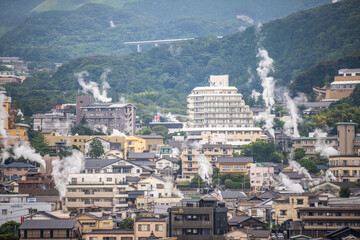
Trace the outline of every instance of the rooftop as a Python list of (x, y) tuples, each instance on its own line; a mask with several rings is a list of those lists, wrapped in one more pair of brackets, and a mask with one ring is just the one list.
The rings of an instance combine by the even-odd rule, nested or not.
[(218, 162), (221, 163), (246, 163), (253, 162), (253, 157), (220, 157), (219, 159), (218, 157)]
[(66, 220), (60, 219), (62, 220), (55, 219), (53, 220), (27, 220), (22, 223), (19, 229), (72, 229), (78, 221), (76, 220), (70, 219), (72, 220)]
[(15, 168), (19, 167), (28, 168), (35, 168), (35, 166), (34, 165), (22, 162), (13, 162), (4, 166), (7, 168)]
[(129, 153), (128, 155), (128, 159), (153, 159), (155, 158), (155, 154), (153, 153)]

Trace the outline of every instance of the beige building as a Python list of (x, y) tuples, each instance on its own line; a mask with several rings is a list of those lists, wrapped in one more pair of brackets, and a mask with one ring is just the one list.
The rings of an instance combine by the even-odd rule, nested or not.
[(128, 197), (127, 191), (129, 186), (126, 182), (126, 175), (117, 173), (92, 173), (90, 174), (84, 173), (82, 174), (70, 174), (70, 182), (67, 186), (65, 201), (64, 210), (69, 212), (74, 211), (78, 211), (79, 213), (92, 212), (114, 213), (123, 209), (129, 208), (126, 198)]
[(338, 156), (329, 156), (329, 169), (337, 179), (338, 181), (343, 182), (355, 181), (356, 182), (360, 181), (360, 144), (360, 138), (356, 134), (356, 123), (348, 122), (337, 123), (338, 148), (339, 154)]
[(97, 216), (93, 214), (89, 213), (85, 213), (75, 217), (74, 219), (78, 220), (82, 225), (83, 227), (83, 233), (87, 233), (97, 229), (102, 229), (100, 230), (109, 229), (113, 229), (113, 219), (109, 216), (108, 215), (104, 216)]
[(209, 81), (210, 87), (196, 87), (188, 97), (188, 111), (189, 119), (187, 125), (183, 130), (187, 133), (187, 139), (198, 141), (201, 143), (218, 143), (238, 145), (246, 144), (259, 138), (267, 138), (263, 134), (261, 128), (253, 127), (253, 113), (243, 99), (237, 88), (229, 86), (229, 79), (228, 75), (221, 75), (219, 76), (211, 75)]
[(166, 219), (164, 218), (137, 218), (136, 217), (134, 226), (135, 232), (135, 240), (141, 240), (149, 237), (153, 234), (156, 238), (165, 238), (166, 236)]
[(91, 232), (84, 234), (84, 239), (87, 240), (130, 240), (134, 240), (134, 230), (126, 230), (113, 229), (109, 230), (94, 230)]
[(317, 193), (306, 193), (296, 196), (291, 196), (287, 199), (277, 199), (273, 202), (273, 206), (272, 206), (275, 211), (272, 217), (276, 222), (280, 224), (289, 219), (291, 219), (294, 221), (300, 221), (299, 209), (304, 208), (311, 208), (315, 209), (322, 206), (322, 205), (326, 205), (328, 201), (328, 197), (325, 195), (320, 195)]
[(339, 76), (335, 76), (334, 80), (330, 85), (330, 87), (318, 88), (320, 87), (314, 87), (313, 90), (318, 93), (319, 97), (318, 96), (319, 100), (330, 101), (334, 101), (350, 96), (350, 95), (353, 91), (356, 85), (360, 83), (360, 69), (340, 69), (338, 72)]

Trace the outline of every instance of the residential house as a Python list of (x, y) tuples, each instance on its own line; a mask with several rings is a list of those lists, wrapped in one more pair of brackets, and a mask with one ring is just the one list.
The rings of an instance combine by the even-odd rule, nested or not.
[(53, 190), (55, 187), (55, 185), (51, 175), (47, 175), (37, 172), (37, 169), (30, 169), (26, 174), (26, 175), (22, 177), (22, 180), (18, 180), (17, 182), (19, 186), (19, 193), (22, 194), (33, 194), (47, 190)]
[(88, 233), (94, 230), (98, 230), (98, 229), (102, 230), (106, 230), (113, 229), (113, 219), (108, 215), (104, 215), (101, 213), (102, 217), (94, 214), (88, 213), (83, 213), (73, 218), (77, 220), (82, 224), (83, 228), (83, 233)]
[(235, 230), (228, 233), (224, 235), (226, 240), (270, 240), (271, 238), (271, 234), (270, 230), (266, 230), (248, 229), (238, 229), (240, 230)]
[(240, 173), (244, 174), (249, 175), (250, 171), (251, 165), (253, 162), (253, 158), (251, 157), (220, 157), (218, 160), (218, 166), (220, 174), (231, 173)]
[(350, 239), (354, 240), (356, 239), (360, 239), (360, 231), (354, 229), (349, 227), (344, 227), (337, 230), (335, 230), (329, 233), (324, 236), (326, 239), (333, 240), (346, 239)]
[(149, 151), (152, 150), (156, 150), (158, 146), (159, 146), (163, 145), (164, 141), (164, 137), (159, 135), (142, 135), (138, 136), (145, 140), (146, 148), (144, 149)]
[(3, 173), (6, 177), (10, 179), (11, 177), (16, 176), (14, 177), (19, 177), (23, 176), (27, 173), (29, 169), (34, 168), (35, 168), (35, 166), (31, 164), (22, 162), (14, 162), (4, 165), (3, 172)]
[(179, 168), (178, 161), (180, 160), (176, 158), (172, 158), (168, 157), (170, 158), (164, 158), (157, 160), (156, 161), (156, 169), (158, 170), (168, 168), (175, 170), (178, 170)]
[(76, 220), (71, 219), (67, 220), (59, 219), (52, 220), (27, 220), (23, 222), (19, 228), (20, 232), (20, 240), (31, 239), (37, 240), (44, 239), (51, 239), (56, 238), (54, 239), (73, 240), (82, 240), (82, 227), (81, 223)]
[(165, 238), (167, 235), (167, 228), (166, 219), (164, 218), (136, 218), (135, 221), (134, 225), (135, 233), (135, 240), (144, 240), (148, 238), (153, 234), (156, 238)]
[(100, 137), (96, 137), (94, 138), (89, 140), (85, 142), (85, 156), (87, 157), (91, 157), (89, 156), (89, 152), (91, 149), (91, 143), (96, 139), (100, 141), (102, 145), (104, 152), (104, 154), (100, 156), (100, 158), (102, 157), (107, 153), (112, 150), (115, 150), (120, 151), (122, 147), (120, 142), (116, 143), (115, 141), (115, 143), (108, 140), (104, 139)]
[(248, 228), (251, 229), (262, 229), (265, 227), (265, 223), (258, 220), (250, 216), (242, 215), (244, 216), (235, 216), (230, 219), (229, 218), (228, 224), (229, 222), (229, 229), (232, 231), (238, 229)]

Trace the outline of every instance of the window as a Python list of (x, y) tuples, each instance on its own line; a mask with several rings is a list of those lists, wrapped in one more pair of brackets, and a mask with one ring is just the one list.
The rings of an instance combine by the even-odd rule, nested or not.
[(303, 199), (297, 199), (297, 203), (298, 205), (302, 205), (303, 203)]
[(112, 180), (112, 178), (107, 178), (106, 180), (107, 182), (111, 182)]
[(322, 212), (318, 212), (318, 216), (322, 216), (324, 214)]
[(2, 209), (2, 215), (7, 215), (7, 209)]
[(98, 240), (98, 237), (90, 237), (89, 240)]
[(148, 224), (139, 224), (139, 231), (150, 231), (150, 225)]
[(121, 237), (121, 240), (133, 240), (133, 238), (131, 237)]
[(341, 216), (342, 215), (341, 212), (336, 212), (335, 216), (336, 215), (337, 216)]
[(155, 231), (163, 231), (163, 225), (161, 224), (156, 224), (155, 227)]
[(116, 237), (103, 237), (103, 240), (116, 240)]
[(287, 215), (287, 210), (280, 210), (280, 215)]

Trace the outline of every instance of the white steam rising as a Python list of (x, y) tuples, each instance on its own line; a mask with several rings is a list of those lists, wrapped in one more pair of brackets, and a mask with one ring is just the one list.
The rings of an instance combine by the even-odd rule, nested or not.
[(324, 133), (321, 129), (315, 129), (315, 135), (316, 139), (315, 148), (315, 152), (321, 153), (320, 154), (321, 156), (326, 157), (339, 155), (339, 151), (329, 144), (328, 144), (323, 140), (321, 139), (321, 135), (325, 134)]
[[(284, 190), (281, 188), (286, 188), (284, 189), (295, 193), (303, 193), (304, 191), (303, 187), (298, 183), (296, 183), (293, 181), (286, 175), (280, 172), (277, 179), (280, 183), (281, 184), (275, 187), (279, 190)], [(283, 186), (280, 186), (281, 185)]]
[(3, 106), (6, 99), (6, 95), (1, 92), (0, 93), (0, 134), (2, 137), (2, 143), (4, 147), (2, 151), (1, 161), (2, 165), (4, 163), (6, 159), (10, 157), (10, 155), (7, 151), (8, 147), (8, 138), (6, 130), (6, 122), (8, 118), (8, 113), (4, 106)]
[(285, 133), (289, 136), (295, 137), (299, 137), (298, 124), (299, 123), (301, 118), (299, 117), (298, 108), (294, 101), (289, 95), (288, 91), (285, 91), (284, 94), (286, 105), (286, 107), (288, 110), (291, 118), (287, 121), (286, 121), (284, 125)]
[(111, 28), (115, 28), (116, 26), (112, 20), (109, 22)]
[(262, 93), (263, 101), (264, 99), (266, 109), (265, 112), (260, 113), (256, 120), (265, 120), (265, 129), (273, 136), (275, 135), (273, 127), (274, 125), (273, 118), (275, 117), (271, 113), (272, 108), (275, 103), (274, 96), (275, 82), (273, 77), (267, 75), (274, 70), (273, 65), (273, 59), (269, 56), (267, 51), (263, 48), (259, 48), (257, 56), (261, 58), (257, 70), (257, 72), (262, 82), (263, 91)]
[(128, 138), (126, 134), (122, 133), (121, 131), (117, 129), (113, 129), (111, 134), (109, 135), (112, 137), (116, 136), (119, 137), (123, 137), (127, 139)]
[(203, 181), (209, 184), (211, 180), (210, 178), (210, 174), (214, 173), (213, 172), (212, 166), (205, 156), (204, 154), (199, 154), (198, 156), (199, 174)]
[(41, 155), (35, 152), (35, 149), (32, 148), (28, 142), (17, 142), (14, 147), (13, 150), (16, 159), (17, 158), (23, 157), (26, 159), (36, 162), (40, 164), (45, 168), (46, 168), (46, 164)]
[(100, 88), (98, 83), (91, 81), (88, 83), (86, 83), (84, 78), (90, 75), (87, 71), (82, 71), (78, 73), (75, 73), (75, 75), (78, 79), (79, 86), (80, 85), (83, 89), (83, 91), (87, 92), (91, 92), (94, 97), (97, 101), (104, 102), (111, 102), (113, 98), (108, 98), (107, 95), (107, 90), (110, 89), (110, 86), (106, 80), (107, 74), (111, 71), (107, 68), (100, 77), (100, 79), (102, 82)]
[(80, 173), (80, 171), (84, 169), (85, 165), (85, 158), (81, 151), (73, 150), (71, 155), (67, 157), (60, 159), (54, 159), (52, 162), (52, 174), (54, 181), (56, 189), (58, 190), (60, 195), (60, 199), (64, 199), (66, 192), (66, 185), (69, 183), (70, 179), (70, 174), (79, 173)]
[(256, 101), (258, 101), (259, 96), (261, 96), (261, 93), (260, 93), (253, 89), (252, 92), (251, 97)]
[(337, 181), (336, 177), (334, 175), (331, 171), (332, 170), (327, 169), (322, 175), (322, 181), (326, 182), (330, 182)]

